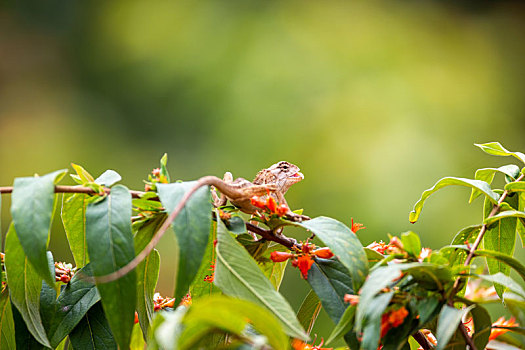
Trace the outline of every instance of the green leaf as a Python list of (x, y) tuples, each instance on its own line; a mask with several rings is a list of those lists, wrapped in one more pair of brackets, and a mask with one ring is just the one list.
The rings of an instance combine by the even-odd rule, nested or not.
[[(496, 172), (499, 172), (505, 175), (510, 177), (511, 180), (515, 180), (519, 175), (520, 171), (519, 167), (513, 164), (509, 164), (511, 165), (507, 165), (497, 168), (488, 168), (478, 169), (475, 174), (475, 180), (479, 180), (487, 182), (490, 185), (492, 182)], [(469, 203), (470, 203), (477, 197), (482, 194), (478, 189), (473, 188), (471, 194), (471, 198), (470, 196)]]
[[(525, 212), (514, 210), (508, 210), (499, 213), (491, 217), (488, 217), (484, 219), (484, 223), (488, 226), (494, 225), (496, 223), (501, 220), (503, 220), (509, 218), (514, 218), (525, 219)], [(490, 209), (492, 208), (491, 206)]]
[(368, 309), (373, 308), (373, 301), (377, 294), (394, 280), (400, 277), (401, 271), (400, 264), (396, 265), (391, 265), (377, 268), (371, 273), (360, 291), (360, 300), (357, 307), (356, 318), (356, 332), (360, 332), (362, 329), (364, 319)]
[(142, 350), (147, 349), (147, 347), (145, 341), (143, 337), (143, 333), (139, 324), (135, 324), (133, 328), (132, 335), (132, 337), (130, 345), (130, 350)]
[(313, 233), (326, 244), (345, 267), (347, 268), (353, 283), (354, 290), (359, 290), (365, 279), (368, 273), (368, 259), (361, 243), (355, 234), (344, 224), (334, 219), (327, 217), (318, 217), (311, 220), (305, 221), (301, 223), (296, 223), (297, 226), (302, 226)]
[[(86, 212), (86, 226), (88, 249), (92, 269), (95, 276), (105, 275), (115, 271), (126, 265), (134, 256), (134, 246), (131, 228), (131, 196), (127, 188), (121, 185), (117, 185), (112, 188), (111, 194), (102, 200), (88, 205)], [(103, 284), (96, 284), (101, 296), (103, 307), (115, 339), (121, 348), (128, 349), (134, 320), (136, 297), (136, 272), (132, 271), (116, 281)]]
[(154, 307), (153, 298), (159, 275), (160, 263), (160, 256), (157, 250), (153, 250), (137, 268), (137, 311), (141, 329), (145, 340), (148, 336), (148, 332), (152, 322), (153, 318)]
[[(473, 225), (464, 228), (459, 231), (455, 236), (451, 244), (454, 245), (462, 245), (467, 243), (465, 242), (473, 243), (475, 239), (478, 235), (481, 229), (482, 225)], [(446, 250), (443, 255), (449, 262), (451, 266), (463, 265), (468, 253), (461, 250)], [(443, 249), (439, 250), (443, 252)]]
[(316, 293), (311, 289), (304, 299), (297, 313), (297, 318), (301, 325), (306, 330), (307, 334), (310, 334), (321, 309), (321, 302), (318, 297)]
[(213, 294), (222, 292), (215, 284), (205, 280), (205, 277), (210, 275), (213, 273), (213, 269), (211, 265), (216, 265), (215, 258), (215, 247), (214, 243), (217, 237), (216, 230), (216, 222), (213, 221), (210, 230), (209, 238), (205, 253), (203, 257), (201, 265), (193, 282), (190, 287), (190, 293), (193, 299), (197, 299), (203, 296), (210, 296)]
[[(179, 249), (179, 262), (176, 270), (175, 287), (175, 291), (174, 296), (177, 300), (186, 294), (199, 269), (207, 246), (211, 221), (211, 193), (208, 185), (198, 189), (188, 201), (175, 220), (172, 225), (174, 231), (176, 236)], [(187, 191), (194, 187), (197, 182), (187, 182), (167, 184), (158, 184), (157, 187), (160, 200), (168, 212), (172, 212)]]
[(167, 165), (168, 157), (166, 152), (161, 158), (160, 162), (160, 166), (161, 174), (165, 176), (168, 183), (170, 183), (170, 177), (167, 169)]
[(13, 317), (11, 307), (11, 303), (9, 299), (9, 289), (7, 288), (0, 294), (0, 349), (12, 350), (16, 350), (15, 337), (15, 333)]
[(14, 332), (15, 337), (16, 349), (37, 350), (50, 349), (44, 346), (35, 339), (28, 329), (25, 322), (17, 308), (13, 306), (12, 310), (15, 333)]
[(55, 281), (47, 266), (47, 259), (46, 252), (49, 239), (49, 234), (54, 207), (55, 195), (55, 180), (64, 174), (66, 170), (61, 170), (39, 177), (33, 177), (15, 178), (12, 196), (11, 212), (13, 219), (15, 228), (24, 251), (35, 270), (48, 284), (53, 285)]
[(112, 170), (107, 170), (102, 174), (99, 177), (93, 181), (96, 183), (107, 187), (110, 187), (121, 180), (122, 179), (121, 177), (116, 171)]
[(492, 324), (490, 316), (486, 309), (477, 303), (476, 306), (471, 310), (471, 314), (474, 322), (474, 333), (472, 337), (477, 349), (484, 349), (488, 342), (491, 331), (491, 326)]
[(283, 296), (276, 291), (271, 283), (264, 275), (255, 262), (243, 247), (238, 243), (232, 237), (220, 219), (217, 223), (217, 261), (214, 282), (225, 294), (248, 300), (265, 307), (271, 311), (281, 322), (287, 334), (296, 338), (307, 340), (308, 338), (297, 319), (293, 310)]
[(82, 184), (89, 183), (91, 183), (95, 181), (92, 175), (86, 170), (81, 166), (73, 163), (71, 163), (71, 164), (78, 176)]
[(283, 279), (285, 270), (289, 260), (282, 262), (275, 262), (271, 261), (270, 257), (272, 252), (277, 251), (288, 251), (288, 249), (279, 244), (274, 242), (270, 242), (267, 248), (262, 255), (257, 261), (260, 267), (264, 274), (270, 281), (276, 290), (279, 290), (281, 283)]
[[(500, 252), (507, 255), (512, 256), (515, 248), (516, 232), (517, 219), (514, 217), (500, 218), (501, 218), (492, 225), (488, 227), (483, 238), (483, 244), (485, 249)], [(495, 260), (487, 260), (488, 269), (490, 274), (494, 274), (500, 272), (506, 275), (510, 275), (510, 268), (502, 262)], [(484, 211), (484, 217), (487, 218), (492, 210), (493, 206), (488, 200), (485, 200)], [(500, 298), (501, 298), (504, 291), (504, 286), (495, 285), (496, 291)], [(512, 205), (512, 201), (518, 200), (516, 195), (513, 199), (508, 197), (504, 200)], [(497, 215), (505, 214), (508, 211), (506, 211)]]
[(112, 333), (100, 302), (92, 307), (73, 330), (69, 336), (74, 350), (87, 350), (91, 349), (96, 350), (117, 350), (117, 344), (114, 339)]
[[(12, 304), (18, 309), (29, 331), (38, 342), (46, 346), (51, 347), (45, 331), (40, 314), (40, 293), (42, 285), (42, 280), (28, 260), (24, 253), (23, 249), (16, 234), (15, 228), (12, 223), (6, 236), (5, 249), (5, 264), (7, 279), (10, 290), (10, 296)], [(45, 269), (48, 269), (47, 256), (46, 257)]]
[[(193, 325), (203, 323), (213, 327), (220, 328), (234, 334), (240, 335), (244, 330), (248, 321), (262, 335), (266, 336), (273, 349), (288, 349), (288, 338), (284, 332), (277, 318), (266, 309), (247, 301), (219, 296), (212, 296), (214, 297), (200, 299), (192, 305), (183, 320), (184, 325), (189, 329)], [(193, 349), (192, 345), (198, 340), (194, 337), (187, 339), (188, 334), (187, 329), (182, 332), (179, 341), (180, 349)]]
[(507, 307), (512, 314), (512, 315), (516, 317), (517, 320), (520, 325), (524, 325), (525, 323), (525, 301), (512, 297), (509, 293), (505, 293), (504, 296), (504, 302)]
[(352, 281), (348, 275), (346, 269), (338, 260), (330, 259), (322, 259), (316, 258), (308, 273), (308, 277), (307, 281), (320, 299), (324, 309), (332, 320), (337, 324), (347, 307), (344, 303), (344, 294), (354, 294), (352, 287)]
[(482, 256), (492, 258), (497, 260), (509, 266), (515, 270), (521, 277), (525, 282), (525, 266), (516, 259), (511, 256), (499, 252), (486, 250), (476, 250), (475, 256)]
[(444, 187), (452, 185), (457, 185), (469, 187), (474, 188), (478, 190), (484, 194), (495, 204), (499, 201), (499, 195), (492, 190), (489, 184), (483, 181), (463, 178), (446, 177), (441, 179), (431, 188), (423, 192), (423, 193), (420, 199), (415, 205), (413, 211), (409, 214), (409, 219), (411, 223), (415, 223), (418, 219), (420, 215), (424, 203), (429, 196), (438, 190)]
[(401, 234), (401, 241), (406, 252), (410, 255), (414, 257), (418, 257), (421, 251), (421, 244), (419, 236), (415, 233), (411, 231), (409, 231)]
[(63, 195), (61, 215), (64, 227), (71, 251), (73, 255), (75, 262), (78, 267), (84, 267), (89, 261), (87, 252), (85, 222), (85, 212), (89, 197), (85, 194), (77, 193), (64, 193)]
[[(517, 223), (517, 232), (519, 235), (522, 243), (522, 247), (525, 247), (525, 223), (520, 218)], [(518, 195), (518, 210), (521, 212), (525, 211), (525, 192), (519, 192)]]
[(347, 307), (341, 318), (339, 322), (333, 330), (328, 339), (326, 343), (327, 345), (347, 333), (351, 331), (354, 325), (354, 318), (356, 310), (356, 305), (352, 305)]
[(393, 296), (394, 292), (390, 292), (384, 293), (378, 295), (373, 298), (373, 307), (366, 310), (366, 317), (367, 319), (366, 326), (364, 327), (362, 343), (361, 344), (361, 348), (365, 350), (376, 350), (378, 346), (380, 338), (381, 321), (382, 315), (389, 304)]
[(51, 324), (47, 331), (52, 347), (56, 347), (76, 326), (82, 319), (91, 307), (101, 299), (97, 289), (94, 284), (85, 280), (82, 276), (92, 276), (91, 265), (87, 265), (76, 273), (68, 284), (62, 290), (56, 301), (55, 313)]
[(525, 290), (515, 281), (510, 277), (501, 273), (497, 273), (492, 275), (474, 275), (476, 276), (490, 282), (494, 283), (495, 285), (499, 284), (507, 288), (511, 291), (519, 295), (520, 297), (525, 298)]
[[(157, 250), (153, 250), (137, 267), (137, 304), (136, 306), (141, 329), (145, 339), (147, 339), (150, 326), (153, 319), (154, 306), (153, 299), (154, 294), (158, 279), (160, 266), (160, 256)], [(132, 229), (136, 232), (134, 236), (134, 247), (137, 254), (144, 249), (160, 227), (166, 218), (164, 212), (139, 222), (133, 224)]]
[(461, 321), (462, 317), (470, 311), (474, 306), (474, 305), (461, 310), (455, 308), (448, 305), (444, 305), (439, 315), (436, 336), (437, 342), (438, 340), (436, 350), (446, 349), (445, 348), (456, 331), (458, 326)]
[(502, 146), (499, 142), (489, 142), (491, 143), (477, 144), (474, 145), (480, 148), (486, 153), (491, 155), (502, 156), (512, 156), (521, 161), (525, 163), (525, 156), (523, 153), (519, 152), (515, 152), (509, 151)]

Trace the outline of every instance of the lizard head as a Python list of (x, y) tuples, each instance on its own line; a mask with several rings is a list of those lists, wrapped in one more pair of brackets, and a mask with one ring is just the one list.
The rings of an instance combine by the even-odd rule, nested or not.
[(304, 175), (299, 171), (299, 167), (286, 161), (281, 161), (274, 164), (267, 169), (274, 177), (275, 181), (283, 194), (294, 184), (304, 179)]

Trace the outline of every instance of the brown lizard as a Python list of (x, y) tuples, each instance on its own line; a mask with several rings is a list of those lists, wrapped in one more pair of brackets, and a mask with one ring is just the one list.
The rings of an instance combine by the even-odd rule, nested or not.
[[(105, 283), (113, 281), (125, 275), (138, 266), (151, 252), (195, 191), (199, 188), (206, 185), (215, 187), (221, 194), (219, 198), (213, 189), (212, 192), (215, 207), (225, 205), (227, 199), (242, 211), (249, 214), (254, 213), (259, 209), (251, 204), (251, 198), (254, 196), (265, 196), (269, 195), (274, 196), (278, 203), (287, 205), (284, 195), (292, 185), (302, 180), (304, 177), (297, 166), (285, 161), (281, 161), (258, 173), (253, 182), (240, 178), (233, 180), (231, 173), (226, 173), (223, 180), (214, 176), (207, 176), (200, 178), (192, 188), (184, 194), (181, 200), (167, 218), (144, 249), (132, 260), (126, 265), (114, 272), (106, 275), (94, 278), (99, 283)], [(302, 221), (310, 218), (289, 211), (285, 217), (294, 221)]]

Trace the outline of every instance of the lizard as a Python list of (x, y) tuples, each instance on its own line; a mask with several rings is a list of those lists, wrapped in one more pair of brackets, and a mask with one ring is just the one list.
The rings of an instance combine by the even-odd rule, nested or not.
[[(281, 204), (287, 204), (284, 195), (292, 185), (302, 180), (304, 177), (299, 168), (295, 165), (285, 161), (280, 161), (267, 168), (260, 171), (252, 182), (242, 178), (233, 180), (232, 173), (226, 172), (223, 179), (213, 176), (205, 176), (197, 180), (196, 184), (184, 194), (180, 201), (175, 208), (157, 231), (146, 247), (133, 258), (129, 263), (118, 270), (106, 275), (94, 277), (95, 281), (99, 283), (107, 283), (116, 280), (130, 272), (140, 264), (151, 252), (195, 191), (202, 186), (214, 186), (221, 194), (219, 198), (213, 189), (211, 194), (214, 198), (214, 206), (217, 207), (226, 204), (226, 200), (230, 200), (231, 203), (242, 211), (249, 214), (253, 214), (259, 209), (251, 204), (251, 198), (254, 196), (266, 196), (271, 195)], [(286, 217), (294, 221), (300, 221), (309, 219), (308, 217), (296, 214), (289, 210)], [(86, 276), (86, 279), (94, 280), (92, 278)]]

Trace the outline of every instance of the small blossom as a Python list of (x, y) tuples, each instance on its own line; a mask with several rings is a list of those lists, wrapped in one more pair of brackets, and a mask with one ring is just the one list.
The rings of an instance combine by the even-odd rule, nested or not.
[(351, 230), (355, 233), (360, 230), (363, 229), (367, 228), (362, 225), (364, 224), (359, 223), (354, 223), (354, 221), (352, 217), (351, 220)]
[(267, 200), (267, 204), (266, 205), (270, 212), (272, 213), (276, 213), (277, 209), (277, 203), (275, 200), (272, 196), (268, 196)]
[(281, 204), (277, 207), (276, 212), (276, 214), (281, 217), (287, 214), (290, 210), (287, 205), (283, 204)]
[(270, 259), (274, 262), (283, 262), (293, 257), (295, 255), (293, 254), (288, 252), (274, 251), (270, 253)]
[(465, 294), (465, 298), (473, 301), (494, 300), (498, 299), (496, 291), (494, 286), (486, 287), (481, 287), (481, 280), (469, 280), (468, 285), (467, 283)]
[(139, 321), (138, 314), (135, 310), (134, 320), (134, 324), (137, 324)]
[(253, 196), (251, 199), (251, 204), (260, 209), (266, 209), (266, 202), (262, 200), (259, 196)]
[(377, 252), (381, 254), (384, 254), (388, 247), (388, 245), (382, 241), (379, 242), (375, 241), (370, 244), (366, 247)]
[(418, 261), (422, 262), (423, 260), (431, 255), (432, 250), (429, 248), (422, 248), (422, 249), (419, 255), (418, 260)]
[(297, 258), (297, 266), (299, 269), (301, 273), (301, 275), (303, 279), (307, 279), (308, 277), (308, 272), (314, 262), (310, 255), (302, 255)]
[(183, 306), (187, 307), (191, 306), (192, 302), (192, 299), (191, 294), (188, 293), (181, 301), (179, 305), (183, 305)]
[(161, 172), (160, 168), (156, 168), (151, 171), (153, 172), (151, 172), (153, 176), (158, 178), (159, 176), (160, 178)]
[(326, 248), (321, 248), (314, 251), (313, 254), (320, 258), (327, 259), (329, 259), (334, 256), (334, 255), (329, 248), (325, 247)]
[[(519, 324), (514, 321), (516, 321), (514, 317), (512, 317), (508, 320), (504, 320), (506, 319), (503, 317), (501, 317), (492, 324), (492, 327), (498, 326), (503, 327), (519, 327)], [(497, 338), (499, 336), (509, 331), (508, 329), (500, 328), (492, 328), (490, 333), (489, 340), (493, 340)]]
[(349, 303), (351, 304), (349, 305), (357, 305), (359, 302), (359, 295), (344, 294), (344, 302)]
[(156, 311), (164, 309), (168, 307), (172, 308), (174, 305), (174, 298), (167, 298), (161, 297), (159, 293), (155, 293), (153, 298), (154, 304), (154, 311)]

